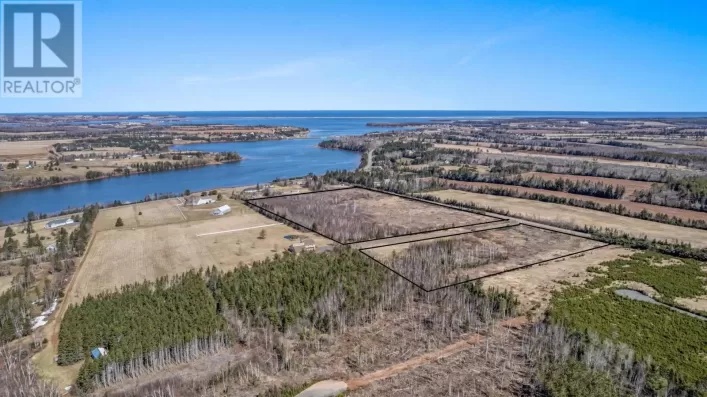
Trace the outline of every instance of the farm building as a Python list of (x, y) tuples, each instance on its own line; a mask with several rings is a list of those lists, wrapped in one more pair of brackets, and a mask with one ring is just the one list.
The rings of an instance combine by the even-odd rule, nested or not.
[(231, 210), (230, 206), (226, 205), (224, 205), (212, 211), (212, 215), (219, 216), (225, 215), (231, 212)]
[(186, 201), (186, 205), (197, 206), (215, 203), (217, 201), (213, 199), (206, 197), (189, 197)]
[(288, 251), (295, 253), (306, 251), (316, 251), (316, 244), (311, 238), (307, 238), (292, 244), (288, 249)]
[(46, 229), (51, 229), (60, 227), (73, 224), (76, 222), (74, 220), (70, 218), (65, 218), (67, 219), (60, 219), (48, 222), (45, 226)]

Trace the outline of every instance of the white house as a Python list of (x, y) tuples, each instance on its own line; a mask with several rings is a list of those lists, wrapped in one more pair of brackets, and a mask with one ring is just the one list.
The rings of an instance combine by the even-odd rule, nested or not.
[(75, 222), (74, 220), (70, 218), (65, 218), (67, 219), (60, 219), (48, 222), (45, 226), (46, 229), (52, 229), (68, 225), (74, 224)]
[(187, 198), (185, 203), (188, 205), (193, 206), (197, 206), (215, 203), (216, 201), (217, 200), (207, 197), (200, 197), (192, 196), (188, 198)]
[(212, 215), (219, 216), (221, 216), (227, 214), (231, 212), (231, 210), (230, 206), (226, 205), (224, 205), (212, 211)]
[(215, 200), (210, 198), (200, 198), (194, 202), (193, 205), (198, 206), (202, 205), (211, 204), (215, 202)]

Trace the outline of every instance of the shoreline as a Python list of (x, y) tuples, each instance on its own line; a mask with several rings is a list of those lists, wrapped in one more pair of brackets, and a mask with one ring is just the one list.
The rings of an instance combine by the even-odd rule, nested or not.
[(241, 160), (224, 161), (189, 167), (152, 172), (142, 171), (136, 171), (126, 175), (125, 174), (119, 175), (106, 175), (91, 179), (83, 179), (75, 181), (63, 181), (59, 183), (30, 187), (23, 187), (0, 190), (0, 196), (6, 193), (11, 193), (42, 189), (74, 184), (95, 182), (113, 178), (126, 177), (147, 174), (159, 174), (167, 172), (202, 168), (204, 167), (238, 163), (248, 158), (242, 157)]

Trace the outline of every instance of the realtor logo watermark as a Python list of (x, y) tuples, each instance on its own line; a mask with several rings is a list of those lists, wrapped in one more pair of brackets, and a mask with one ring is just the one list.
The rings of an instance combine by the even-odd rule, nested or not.
[(0, 6), (0, 66), (0, 91), (2, 97), (50, 98), (82, 96), (82, 5), (80, 1), (1, 1)]

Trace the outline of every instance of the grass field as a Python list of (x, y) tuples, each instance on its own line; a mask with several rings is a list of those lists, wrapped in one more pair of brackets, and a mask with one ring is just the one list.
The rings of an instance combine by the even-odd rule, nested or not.
[(473, 279), (509, 270), (533, 263), (559, 257), (604, 245), (600, 242), (541, 229), (525, 225), (481, 231), (452, 237), (428, 240), (420, 242), (400, 244), (366, 250), (366, 252), (404, 276), (429, 289), (437, 288), (459, 281)]
[(286, 218), (342, 242), (350, 242), (389, 237), (442, 228), (494, 221), (495, 219), (485, 216), (406, 199), (391, 195), (356, 188), (303, 195), (285, 196), (256, 200), (255, 204)]
[(609, 178), (590, 176), (586, 176), (563, 174), (559, 174), (539, 172), (530, 172), (522, 174), (523, 177), (531, 177), (540, 178), (553, 181), (559, 178), (575, 181), (585, 181), (593, 183), (602, 183), (606, 185), (622, 186), (626, 189), (624, 193), (625, 197), (631, 197), (636, 190), (648, 190), (652, 187), (653, 183), (649, 182), (639, 181), (624, 179)]
[(606, 206), (610, 205), (617, 206), (622, 205), (632, 212), (639, 213), (644, 210), (654, 214), (660, 213), (685, 220), (700, 220), (707, 221), (707, 213), (698, 211), (694, 211), (656, 205), (642, 203), (619, 199), (613, 199), (590, 196), (557, 191), (517, 186), (480, 182), (447, 181), (450, 185), (455, 184), (458, 186), (499, 188), (513, 190), (521, 193), (536, 194), (586, 201), (591, 201)]
[[(78, 302), (88, 295), (117, 288), (123, 285), (179, 274), (191, 269), (214, 266), (226, 270), (271, 256), (286, 249), (292, 243), (284, 236), (293, 235), (312, 237), (319, 247), (330, 242), (320, 237), (302, 233), (273, 221), (242, 206), (232, 203), (233, 212), (223, 217), (204, 216), (203, 220), (185, 221), (176, 205), (177, 199), (171, 199), (109, 209), (101, 212), (96, 222), (96, 234), (82, 266), (76, 276), (76, 286), (69, 297), (74, 302)], [(119, 215), (126, 225), (118, 229), (114, 225)], [(185, 214), (200, 210), (184, 209)], [(262, 231), (266, 233), (264, 239), (259, 238)]]
[(480, 194), (454, 190), (444, 190), (430, 193), (442, 199), (452, 199), (464, 202), (472, 202), (481, 207), (507, 211), (511, 214), (521, 215), (542, 221), (560, 222), (565, 224), (586, 225), (603, 228), (615, 229), (636, 236), (644, 235), (652, 239), (687, 242), (696, 247), (702, 248), (707, 247), (707, 231), (658, 223), (644, 220), (620, 216), (603, 212), (557, 204), (508, 197)]
[(594, 276), (588, 269), (596, 266), (603, 262), (613, 260), (623, 256), (632, 255), (634, 251), (615, 246), (610, 246), (566, 258), (549, 262), (545, 264), (490, 277), (483, 280), (484, 287), (500, 290), (510, 290), (519, 296), (521, 312), (531, 312), (536, 316), (542, 315), (548, 307), (553, 292), (563, 289), (568, 285), (579, 284)]
[(73, 141), (71, 140), (44, 140), (40, 141), (25, 141), (3, 142), (0, 145), (0, 161), (21, 160), (46, 160), (52, 145), (59, 143), (68, 143)]
[(488, 147), (472, 145), (465, 145), (443, 144), (434, 144), (434, 148), (448, 149), (463, 150), (479, 152), (486, 153), (500, 153), (502, 152), (498, 149)]
[(577, 156), (531, 152), (516, 151), (514, 152), (503, 153), (502, 155), (496, 155), (500, 158), (511, 158), (516, 157), (515, 160), (522, 160), (522, 158), (540, 158), (561, 159), (569, 161), (580, 162), (585, 161), (606, 164), (614, 164), (635, 166), (642, 167), (664, 169), (688, 169), (684, 166), (668, 164), (637, 161), (624, 160), (608, 158), (587, 156)]

